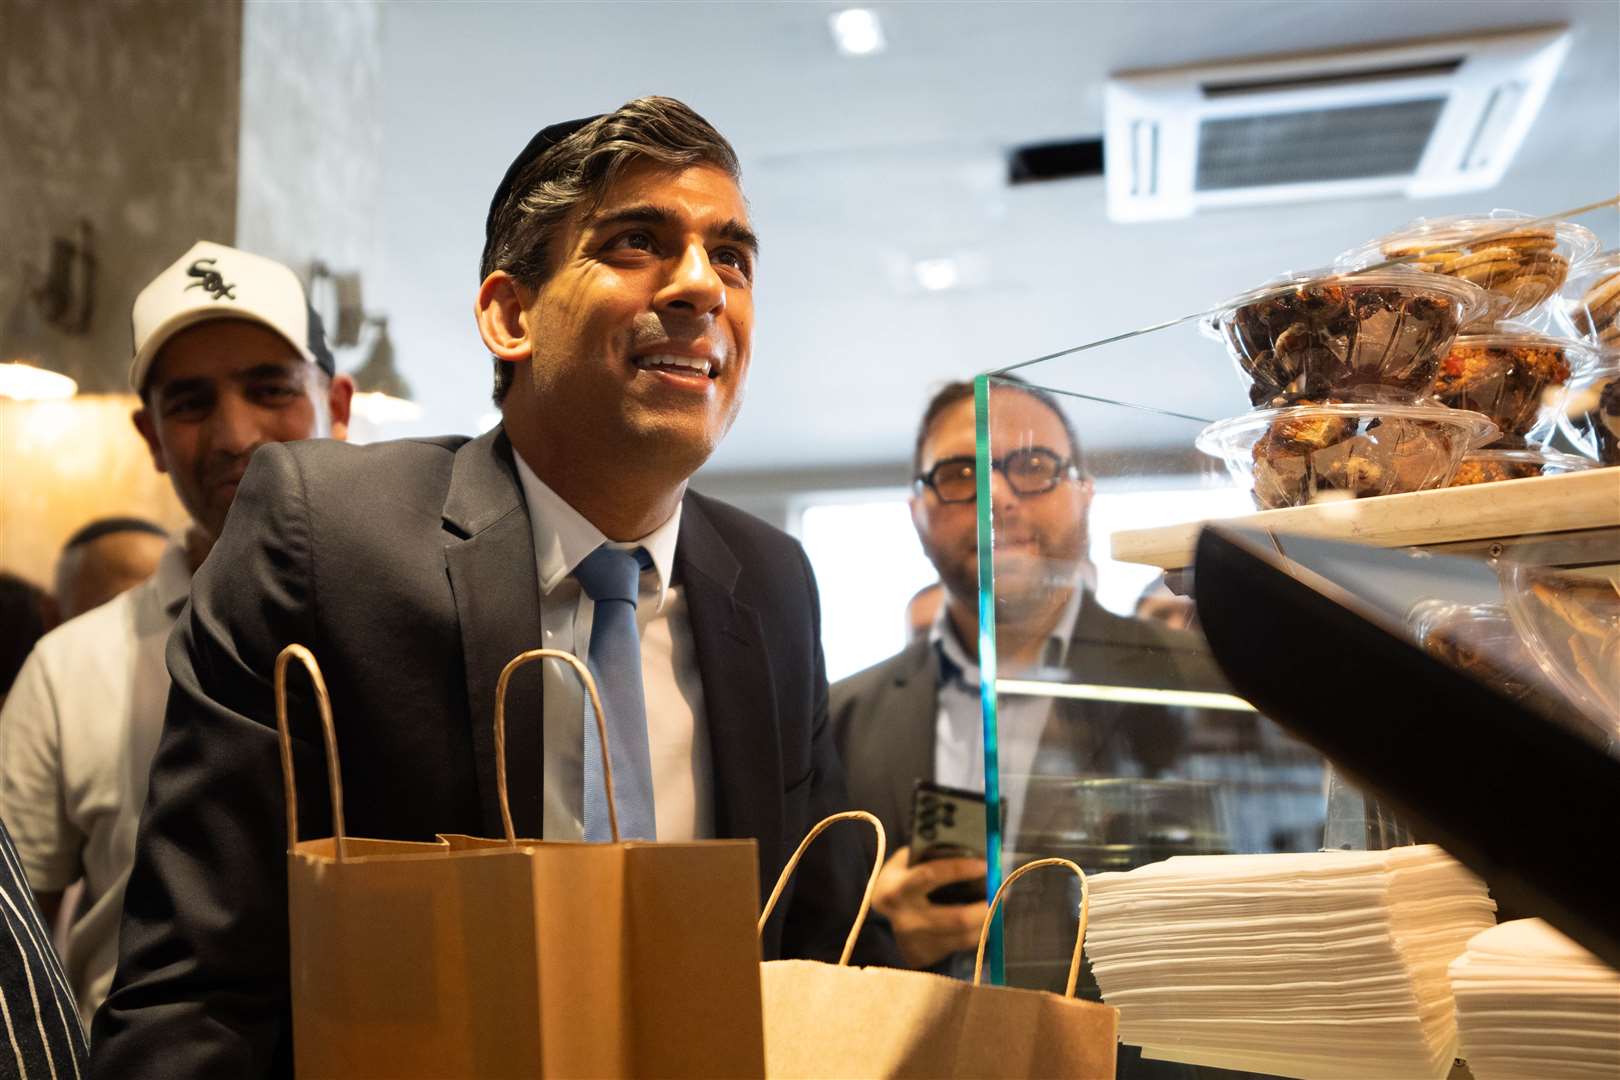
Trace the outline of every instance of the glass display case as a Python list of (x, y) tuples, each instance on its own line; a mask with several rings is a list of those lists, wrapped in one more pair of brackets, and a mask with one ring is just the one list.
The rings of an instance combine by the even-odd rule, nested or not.
[[(1620, 221), (1613, 201), (1540, 220), (1503, 213), (1415, 223), (1311, 271), (1234, 284), (1232, 300), (1156, 325), (979, 376), (975, 394), (979, 600), (978, 652), (992, 893), (1007, 871), (1035, 857), (1068, 856), (1090, 872), (1134, 869), (1179, 854), (1300, 852), (1329, 847), (1377, 848), (1412, 842), (1408, 825), (1339, 774), (1331, 763), (1234, 692), (1199, 628), (1194, 550), (1203, 521), (1240, 522), (1285, 552), (1311, 540), (1350, 541), (1381, 557), (1346, 580), (1434, 656), (1613, 754), (1620, 735), (1620, 468), (1620, 355), (1614, 333), (1620, 289)], [(1060, 989), (1079, 898), (1073, 884), (1057, 878), (1011, 899), (992, 941), (995, 977), (1010, 985)], [(1352, 697), (1381, 675), (1372, 669), (1317, 690)], [(1288, 678), (1318, 681), (1322, 673), (1297, 669)]]

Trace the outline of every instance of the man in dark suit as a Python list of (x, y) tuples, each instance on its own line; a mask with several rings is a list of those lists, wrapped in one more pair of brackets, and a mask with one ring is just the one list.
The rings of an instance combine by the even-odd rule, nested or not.
[[(918, 535), (945, 588), (946, 602), (928, 638), (833, 686), (831, 713), (854, 804), (871, 810), (883, 820), (894, 851), (880, 879), (873, 905), (890, 920), (907, 964), (943, 970), (950, 955), (975, 947), (986, 905), (932, 903), (928, 895), (941, 886), (980, 878), (986, 869), (982, 859), (946, 859), (910, 865), (912, 785), (919, 779), (983, 791), (984, 760), (980, 706), (974, 403), (971, 383), (952, 383), (938, 393), (925, 412), (916, 444), (912, 512)], [(1074, 432), (1056, 401), (1039, 389), (998, 381), (992, 388), (993, 511), (996, 534), (996, 634), (998, 675), (1149, 689), (1222, 689), (1222, 681), (1202, 648), (1191, 636), (1106, 612), (1087, 589), (1088, 515), (1092, 492)], [(1064, 814), (1045, 788), (1025, 777), (1154, 776), (1169, 765), (1185, 735), (1180, 713), (1150, 706), (1003, 694), (998, 713), (1000, 770), (1010, 781), (1006, 851), (1039, 854), (1044, 835)]]
[[(476, 316), (496, 369), (503, 424), (483, 437), (416, 440), (354, 448), (317, 443), (263, 447), (246, 473), (223, 535), (200, 573), (169, 649), (173, 688), (128, 892), (117, 982), (94, 1027), (97, 1077), (289, 1075), (290, 1071), (285, 836), (271, 684), (273, 659), (287, 642), (306, 643), (321, 662), (336, 718), (349, 831), (367, 837), (422, 839), (444, 831), (500, 836), (491, 725), (498, 673), (516, 653), (542, 645), (566, 648), (605, 668), (626, 658), (598, 643), (628, 632), (631, 668), (601, 672), (610, 729), (640, 740), (612, 746), (619, 818), (638, 835), (674, 840), (708, 836), (757, 838), (761, 889), (768, 889), (807, 828), (848, 800), (830, 733), (815, 581), (799, 545), (767, 525), (685, 488), (736, 417), (750, 360), (755, 241), (730, 145), (702, 118), (671, 99), (642, 98), (609, 115), (545, 128), (514, 163), (491, 205)], [(515, 675), (506, 710), (512, 811), (520, 835), (576, 840), (604, 835), (580, 693), (546, 663)], [(812, 849), (762, 939), (765, 957), (836, 957), (865, 877), (853, 832), (837, 832)], [(308, 695), (293, 703), (300, 820), (310, 836), (331, 828), (327, 788)], [(628, 568), (627, 596), (608, 595), (589, 566)], [(875, 928), (862, 942), (865, 963), (892, 958), (893, 945)]]

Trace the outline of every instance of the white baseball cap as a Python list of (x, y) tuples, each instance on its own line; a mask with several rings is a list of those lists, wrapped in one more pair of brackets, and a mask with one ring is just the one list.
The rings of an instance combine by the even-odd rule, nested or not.
[(278, 262), (213, 242), (200, 241), (153, 280), (137, 295), (132, 312), (134, 355), (130, 370), (130, 385), (139, 394), (159, 349), (176, 333), (199, 322), (219, 318), (234, 318), (261, 324), (284, 338), (302, 357), (332, 375), (336, 368), (318, 316), (309, 305), (303, 287), (294, 272)]

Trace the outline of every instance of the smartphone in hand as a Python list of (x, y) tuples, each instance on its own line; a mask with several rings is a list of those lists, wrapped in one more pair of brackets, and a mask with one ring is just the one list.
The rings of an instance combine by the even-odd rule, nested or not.
[[(943, 858), (985, 858), (988, 850), (984, 793), (950, 787), (918, 779), (913, 792), (910, 855), (911, 865)], [(932, 903), (973, 903), (986, 899), (986, 880), (981, 878), (975, 881), (957, 882), (942, 886), (928, 895)]]

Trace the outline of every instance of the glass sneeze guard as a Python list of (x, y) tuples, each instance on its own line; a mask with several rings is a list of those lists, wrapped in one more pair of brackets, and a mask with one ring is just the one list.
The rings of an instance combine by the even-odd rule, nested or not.
[[(1504, 444), (1578, 456), (1586, 452), (1570, 435), (1567, 392), (1603, 360), (1572, 347), (1562, 356), (1585, 365), (1548, 389), (1514, 374), (1445, 407), (1434, 392), (1469, 355), (1453, 349), (1468, 292), (1433, 271), (1395, 264), (1359, 280), (1299, 276), (1248, 300), (1244, 310), (1214, 308), (976, 378), (975, 387), (980, 673), (991, 893), (1010, 870), (1038, 856), (1068, 856), (1090, 873), (1127, 870), (1181, 854), (1313, 851), (1325, 844), (1371, 847), (1406, 841), (1409, 835), (1311, 749), (1232, 692), (1198, 632), (1190, 552), (1199, 520), (1090, 535), (1099, 508), (1145, 498), (1160, 505), (1220, 502), (1245, 517), (1258, 513), (1281, 545), (1297, 533), (1410, 550), (1410, 557), (1357, 584), (1375, 592), (1429, 652), (1603, 741), (1620, 737), (1620, 679), (1605, 679), (1603, 665), (1620, 661), (1620, 475), (1592, 459), (1536, 476), (1465, 487), (1441, 487), (1469, 453), (1505, 435), (1491, 412), (1507, 393), (1542, 393), (1535, 429)], [(1072, 943), (1078, 889), (1056, 877), (1009, 898), (991, 939), (991, 979), (1009, 985), (1061, 990), (1065, 939)], [(1075, 473), (1049, 492), (1018, 496), (1005, 479), (1009, 453), (1043, 447), (1075, 461)], [(1425, 561), (1428, 552), (1475, 560), (1488, 584), (1459, 593)], [(1536, 333), (1579, 342), (1556, 290), (1520, 318), (1544, 316)], [(1614, 199), (1572, 214), (1607, 248), (1620, 247)], [(1329, 371), (1327, 387), (1266, 383), (1284, 362)], [(1486, 279), (1480, 288), (1530, 287)]]

